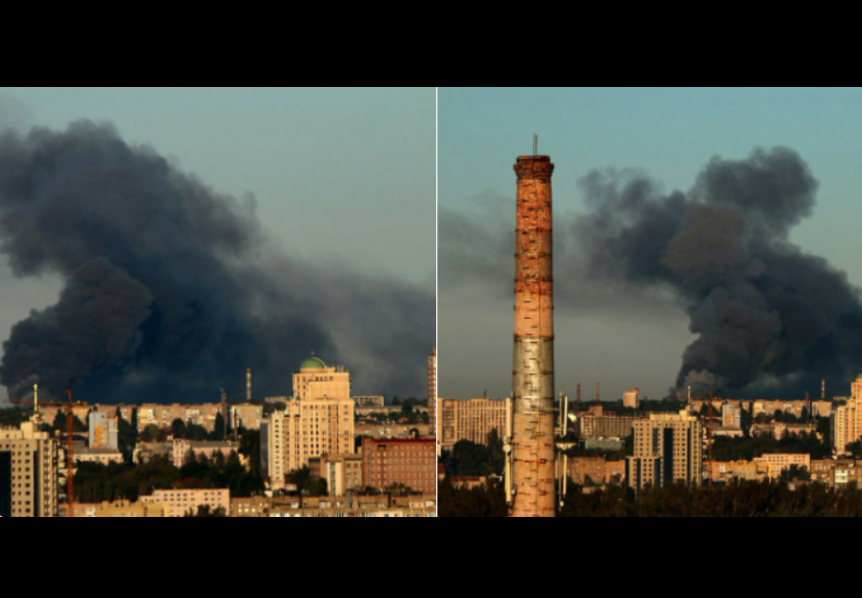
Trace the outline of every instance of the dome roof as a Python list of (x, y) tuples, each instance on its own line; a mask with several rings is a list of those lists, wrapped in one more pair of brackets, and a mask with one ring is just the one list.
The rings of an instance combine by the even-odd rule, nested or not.
[(301, 365), (301, 370), (312, 369), (323, 369), (327, 367), (323, 361), (317, 357), (312, 356), (311, 358), (305, 360)]

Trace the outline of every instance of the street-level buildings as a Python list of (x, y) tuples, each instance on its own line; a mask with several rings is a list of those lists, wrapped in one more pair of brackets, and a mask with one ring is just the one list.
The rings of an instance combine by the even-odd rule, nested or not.
[(238, 498), (232, 500), (231, 517), (254, 518), (400, 518), (436, 518), (436, 494), (398, 496), (381, 494), (379, 495), (360, 495), (344, 497), (311, 497), (303, 496)]
[(140, 497), (140, 502), (146, 505), (164, 505), (168, 517), (183, 517), (197, 514), (200, 507), (207, 506), (212, 513), (222, 509), (227, 517), (230, 512), (230, 490), (226, 489), (182, 489), (156, 490), (149, 496)]

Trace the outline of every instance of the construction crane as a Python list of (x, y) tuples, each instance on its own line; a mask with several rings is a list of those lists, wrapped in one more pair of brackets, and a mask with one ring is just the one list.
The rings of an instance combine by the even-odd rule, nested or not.
[[(67, 455), (67, 518), (74, 518), (74, 450), (73, 446), (74, 424), (74, 407), (86, 407), (86, 402), (80, 401), (74, 402), (71, 387), (67, 391), (67, 401), (43, 401), (41, 405), (46, 406), (66, 408), (67, 412), (67, 430), (66, 434), (67, 445), (66, 449)], [(40, 404), (38, 398), (38, 385), (34, 387), (34, 402), (23, 400), (9, 399), (8, 401), (13, 404), (24, 405), (32, 405), (37, 413)]]

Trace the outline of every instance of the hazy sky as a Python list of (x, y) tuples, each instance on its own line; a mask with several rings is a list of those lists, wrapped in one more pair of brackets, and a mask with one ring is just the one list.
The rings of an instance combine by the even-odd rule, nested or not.
[[(350, 270), (398, 278), (433, 292), (435, 275), (435, 88), (32, 88), (0, 87), (0, 128), (42, 126), (59, 129), (78, 119), (112, 122), (126, 141), (150, 145), (217, 190), (240, 197), (248, 193), (256, 197), (258, 217), (287, 254), (307, 262), (333, 263)], [(60, 286), (58, 279), (14, 280), (4, 260), (0, 266), (0, 341), (6, 339), (12, 325), (26, 316), (30, 310), (55, 303)]]
[[(792, 240), (810, 252), (821, 255), (846, 272), (853, 283), (862, 286), (862, 265), (858, 259), (857, 223), (862, 219), (862, 139), (857, 133), (862, 125), (862, 88), (441, 88), (439, 95), (439, 194), (441, 244), (446, 238), (444, 211), (486, 219), (488, 205), (505, 205), (504, 215), (514, 228), (515, 177), (511, 167), (519, 154), (531, 153), (533, 132), (540, 134), (539, 153), (550, 155), (556, 165), (553, 185), (556, 215), (583, 212), (579, 179), (595, 168), (636, 168), (663, 183), (666, 191), (691, 189), (699, 172), (713, 156), (742, 160), (756, 147), (788, 146), (799, 153), (820, 183), (816, 213), (793, 231)], [(621, 297), (618, 304), (579, 312), (557, 310), (557, 360), (558, 388), (574, 396), (576, 383), (583, 382), (585, 397), (593, 398), (597, 381), (602, 383), (604, 399), (618, 399), (624, 390), (636, 386), (653, 398), (661, 398), (675, 380), (684, 348), (695, 338), (688, 331), (688, 319), (680, 308), (658, 301), (639, 306), (636, 299)], [(453, 282), (446, 272), (450, 262), (440, 257), (438, 306), (440, 395), (467, 399), (487, 391), (491, 397), (507, 397), (511, 386), (511, 352), (513, 317), (511, 299), (491, 296), (486, 285)], [(510, 276), (502, 283), (509, 292), (514, 271), (513, 259)], [(584, 287), (585, 297), (600, 291)], [(838, 395), (849, 389), (834, 389)]]

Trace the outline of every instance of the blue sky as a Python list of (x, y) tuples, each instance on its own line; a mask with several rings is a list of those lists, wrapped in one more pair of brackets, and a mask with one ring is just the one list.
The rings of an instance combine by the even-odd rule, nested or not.
[[(576, 182), (593, 168), (639, 168), (664, 184), (666, 191), (691, 188), (698, 173), (712, 156), (743, 159), (756, 147), (786, 146), (795, 149), (809, 165), (820, 184), (816, 213), (793, 231), (792, 240), (808, 251), (824, 256), (836, 267), (846, 271), (855, 285), (862, 285), (862, 263), (857, 259), (860, 243), (855, 235), (862, 217), (862, 136), (862, 88), (441, 88), (439, 94), (439, 206), (469, 213), (477, 208), (476, 196), (499, 195), (514, 199), (515, 182), (511, 167), (517, 155), (532, 152), (532, 133), (539, 133), (540, 153), (549, 154), (557, 166), (553, 181), (556, 212), (581, 212), (581, 194)], [(625, 315), (607, 320), (588, 315), (557, 318), (559, 387), (571, 393), (579, 380), (591, 389), (598, 380), (607, 390), (606, 398), (614, 398), (635, 385), (658, 399), (676, 376), (683, 348), (692, 340), (684, 314), (670, 310), (656, 323)], [(487, 390), (495, 397), (507, 396), (510, 384), (511, 307), (441, 294), (439, 299), (440, 394), (466, 399)]]

